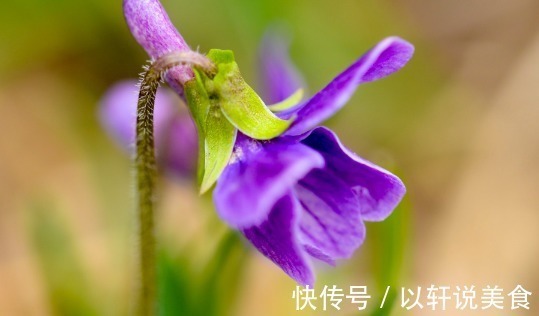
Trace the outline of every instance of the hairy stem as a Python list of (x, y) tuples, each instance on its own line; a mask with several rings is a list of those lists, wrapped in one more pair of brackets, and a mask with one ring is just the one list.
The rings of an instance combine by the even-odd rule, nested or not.
[(154, 102), (160, 79), (160, 73), (149, 67), (144, 76), (141, 83), (137, 108), (136, 139), (136, 156), (135, 160), (137, 187), (137, 234), (138, 240), (137, 251), (138, 277), (136, 304), (136, 315), (145, 316), (155, 315), (156, 309), (156, 259), (154, 225), (154, 191), (156, 180), (156, 168), (154, 148), (153, 125)]
[(166, 71), (177, 65), (188, 64), (202, 68), (207, 73), (215, 73), (215, 65), (204, 56), (194, 52), (174, 52), (163, 56), (155, 61), (145, 72), (141, 83), (137, 107), (136, 137), (136, 156), (135, 160), (137, 188), (137, 236), (138, 240), (137, 249), (137, 265), (138, 271), (135, 313), (139, 316), (151, 316), (157, 313), (156, 296), (157, 281), (156, 276), (156, 241), (154, 229), (154, 192), (156, 181), (156, 167), (154, 147), (154, 131), (153, 120), (155, 97), (162, 77)]

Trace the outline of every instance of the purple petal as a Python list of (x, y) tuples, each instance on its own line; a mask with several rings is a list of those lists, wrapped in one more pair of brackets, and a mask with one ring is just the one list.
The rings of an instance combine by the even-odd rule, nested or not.
[(158, 0), (123, 0), (123, 6), (124, 14), (128, 25), (134, 37), (153, 59), (157, 59), (167, 53), (175, 51), (190, 51), (189, 47), (171, 22), (166, 12), (161, 4)]
[(354, 251), (363, 243), (365, 236), (365, 229), (361, 216), (361, 209), (357, 202), (355, 194), (351, 187), (336, 174), (326, 168), (313, 170), (295, 186), (295, 192), (302, 208), (299, 233), (306, 250), (314, 257), (331, 264), (336, 260), (351, 257)]
[[(194, 160), (196, 160), (197, 146), (196, 130), (186, 110), (183, 115), (178, 105), (181, 101), (169, 91), (159, 87), (155, 100), (154, 123), (154, 134), (157, 156), (160, 164), (177, 174), (184, 175), (194, 170)], [(126, 80), (116, 84), (107, 91), (100, 102), (99, 111), (99, 120), (107, 132), (118, 144), (132, 155), (135, 151), (135, 131), (138, 94), (137, 82), (133, 80)]]
[(397, 37), (389, 37), (379, 43), (373, 48), (316, 94), (308, 101), (296, 112), (297, 118), (287, 132), (288, 135), (299, 135), (318, 125), (323, 121), (331, 116), (342, 107), (350, 98), (359, 84), (368, 82), (380, 79), (395, 72), (401, 68), (409, 61), (413, 54), (414, 48), (411, 44)]
[[(137, 81), (133, 80), (128, 80), (117, 83), (106, 92), (100, 103), (99, 112), (100, 119), (107, 132), (124, 148), (134, 153), (135, 135), (135, 130), (137, 111), (138, 94)], [(176, 100), (175, 97), (165, 90), (160, 88), (156, 96), (155, 102), (154, 125), (154, 135), (157, 142), (164, 137), (165, 127), (169, 119), (173, 114)]]
[(298, 181), (314, 168), (323, 166), (322, 157), (315, 151), (300, 143), (288, 142), (280, 138), (270, 142), (262, 143), (245, 137), (239, 139), (231, 162), (225, 169), (218, 181), (213, 197), (217, 210), (222, 219), (235, 228), (247, 227), (261, 223), (267, 218), (268, 214), (278, 200), (284, 196)]
[(109, 135), (111, 135), (121, 146), (127, 150), (134, 150), (136, 117), (136, 112), (138, 96), (138, 92), (136, 87), (137, 81), (124, 81), (117, 83), (106, 92), (100, 102), (99, 109), (99, 118), (101, 123)]
[(302, 247), (300, 246), (297, 234), (299, 205), (291, 194), (285, 194), (274, 206), (265, 221), (259, 225), (241, 230), (248, 240), (264, 255), (280, 267), (291, 277), (300, 284), (313, 286), (314, 282), (314, 276), (313, 271)]
[(288, 52), (288, 41), (285, 41), (283, 37), (278, 35), (275, 31), (269, 31), (264, 37), (259, 52), (260, 76), (264, 100), (268, 104), (273, 104), (282, 101), (304, 86), (303, 79), (290, 59)]
[[(123, 5), (124, 15), (131, 32), (140, 45), (145, 49), (152, 59), (156, 59), (168, 53), (173, 52), (190, 51), (189, 47), (180, 34), (171, 22), (166, 12), (161, 4), (158, 0), (124, 0)], [(175, 79), (183, 83), (193, 78), (193, 74), (189, 66), (177, 66), (167, 71), (167, 82), (173, 86), (175, 90), (181, 93), (181, 86), (175, 83)]]
[[(171, 118), (167, 127), (166, 137), (162, 139), (162, 143), (155, 143), (158, 150), (158, 162), (166, 168), (167, 174), (172, 174), (181, 177), (192, 176), (196, 168), (198, 148), (198, 144), (196, 128), (193, 121), (186, 111), (185, 113), (179, 113)], [(156, 142), (160, 140), (156, 138)]]
[[(403, 183), (399, 178), (387, 171), (357, 156), (342, 145), (336, 135), (330, 130), (323, 127), (319, 127), (314, 130), (301, 142), (320, 153), (324, 157), (325, 163), (325, 167), (317, 174), (324, 173), (328, 177), (333, 177), (332, 184), (337, 187), (342, 185), (335, 179), (340, 179), (354, 192), (357, 208), (361, 214), (361, 219), (369, 221), (381, 221), (388, 217), (401, 200), (404, 195), (406, 190)], [(345, 193), (346, 199), (340, 197), (345, 201), (349, 202), (347, 192), (341, 189), (339, 192)], [(321, 199), (323, 198), (321, 190), (315, 190)], [(324, 184), (319, 181), (319, 185)]]

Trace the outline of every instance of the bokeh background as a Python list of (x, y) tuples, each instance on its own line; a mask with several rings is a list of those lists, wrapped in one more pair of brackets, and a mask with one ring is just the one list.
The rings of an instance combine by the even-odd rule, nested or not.
[[(318, 289), (325, 285), (368, 285), (374, 305), (388, 285), (413, 287), (434, 285), (498, 285), (508, 292), (519, 283), (532, 293), (530, 311), (510, 311), (507, 297), (504, 311), (448, 311), (452, 315), (537, 315), (539, 308), (539, 11), (538, 0), (348, 0), (332, 1), (310, 0), (162, 0), (165, 7), (187, 42), (204, 52), (212, 48), (233, 49), (247, 82), (257, 83), (256, 51), (267, 26), (278, 24), (291, 35), (291, 55), (314, 93), (367, 49), (387, 35), (398, 35), (416, 44), (416, 55), (406, 68), (385, 80), (362, 86), (347, 106), (326, 124), (336, 130), (345, 144), (356, 152), (401, 176), (409, 190), (406, 198), (387, 222), (369, 224), (366, 243), (353, 258), (334, 269), (319, 266)], [(26, 0), (5, 2), (0, 11), (0, 271), (0, 315), (126, 315), (131, 287), (133, 180), (129, 156), (102, 130), (97, 114), (100, 97), (115, 81), (136, 77), (147, 57), (126, 29), (119, 0)], [(296, 284), (270, 262), (251, 249), (219, 221), (207, 196), (199, 198), (190, 179), (162, 177), (158, 218), (162, 315), (296, 315), (295, 306), (291, 296)], [(437, 315), (428, 309), (404, 312), (397, 297), (392, 315)], [(354, 315), (354, 305), (344, 304), (345, 310), (339, 312), (303, 311), (303, 315)]]

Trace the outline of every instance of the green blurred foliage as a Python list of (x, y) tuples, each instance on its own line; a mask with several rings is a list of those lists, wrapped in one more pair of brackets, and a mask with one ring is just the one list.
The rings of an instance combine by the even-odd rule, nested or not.
[(46, 289), (49, 296), (52, 311), (57, 315), (78, 315), (85, 316), (100, 315), (96, 299), (91, 295), (93, 289), (85, 278), (84, 270), (81, 265), (79, 256), (73, 246), (72, 239), (64, 223), (49, 202), (37, 201), (29, 208), (30, 219), (29, 223), (33, 241), (41, 270), (45, 280)]
[(242, 284), (242, 270), (245, 266), (246, 252), (238, 234), (234, 232), (227, 232), (221, 239), (215, 253), (199, 272), (193, 271), (192, 264), (193, 259), (184, 255), (176, 258), (167, 253), (166, 249), (162, 250), (158, 260), (159, 270), (159, 315), (166, 316), (186, 315), (199, 316), (230, 315), (235, 306), (238, 287)]
[[(395, 306), (398, 294), (398, 290), (408, 274), (409, 265), (412, 259), (412, 251), (410, 243), (412, 232), (410, 228), (411, 223), (412, 209), (410, 199), (406, 196), (389, 218), (382, 222), (368, 225), (368, 235), (370, 247), (371, 272), (375, 280), (374, 287), (378, 297), (374, 300), (375, 306), (371, 308), (371, 315), (376, 316), (390, 315)], [(387, 290), (387, 297), (384, 299)]]

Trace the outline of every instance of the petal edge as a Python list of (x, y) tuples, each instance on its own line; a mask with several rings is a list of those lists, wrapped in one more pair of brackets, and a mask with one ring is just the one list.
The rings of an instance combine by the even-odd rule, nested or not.
[(263, 143), (238, 135), (239, 139), (234, 152), (232, 160), (225, 169), (218, 181), (213, 197), (218, 213), (223, 220), (233, 227), (238, 228), (248, 227), (263, 222), (277, 201), (283, 196), (303, 177), (314, 168), (322, 167), (324, 163), (322, 156), (310, 148), (298, 142), (290, 142), (279, 138), (269, 142)]
[(380, 79), (393, 73), (399, 70), (409, 61), (413, 54), (414, 50), (413, 45), (397, 37), (390, 37), (383, 40), (330, 82), (329, 84), (317, 93), (301, 107), (295, 111), (297, 118), (286, 133), (288, 135), (298, 135), (308, 131), (321, 123), (343, 107), (353, 94), (358, 85)]
[(398, 177), (386, 170), (358, 156), (345, 147), (340, 141), (333, 131), (324, 127), (318, 127), (305, 137), (302, 142), (320, 153), (324, 158), (326, 164), (323, 170), (333, 172), (349, 185), (355, 193), (358, 205), (361, 209), (361, 215), (363, 220), (370, 221), (381, 221), (388, 217), (394, 209), (401, 201), (406, 191), (404, 184)]
[(242, 232), (249, 241), (266, 257), (277, 265), (299, 284), (313, 286), (315, 278), (313, 270), (304, 249), (300, 244), (297, 236), (298, 224), (299, 207), (296, 199), (289, 193), (279, 200), (270, 213), (267, 220), (259, 225), (243, 229)]

